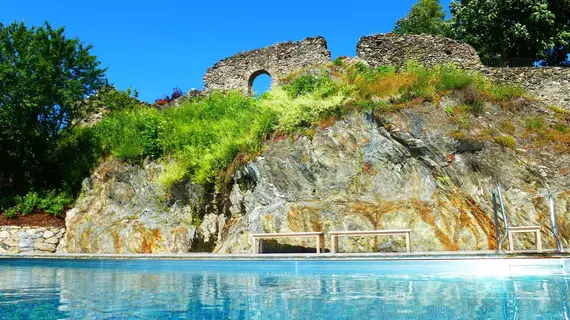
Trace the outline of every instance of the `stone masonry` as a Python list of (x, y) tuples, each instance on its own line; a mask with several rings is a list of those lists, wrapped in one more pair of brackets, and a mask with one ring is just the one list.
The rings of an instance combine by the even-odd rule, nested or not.
[(499, 83), (510, 83), (524, 88), (533, 96), (545, 103), (563, 108), (570, 111), (570, 68), (544, 67), (524, 67), (522, 68), (481, 68), (481, 71), (489, 78)]
[(314, 38), (307, 38), (298, 42), (284, 42), (259, 49), (238, 53), (228, 58), (221, 60), (208, 69), (204, 77), (204, 87), (205, 91), (216, 90), (239, 90), (250, 95), (253, 82), (258, 75), (266, 74), (272, 77), (272, 84), (277, 83), (278, 79), (288, 75), (297, 70), (317, 65), (323, 65), (330, 62), (330, 53), (328, 49), (326, 40), (322, 37), (316, 37)]
[(0, 253), (51, 253), (55, 252), (58, 245), (65, 235), (66, 229), (64, 228), (27, 227), (9, 226), (0, 226)]
[(390, 34), (380, 34), (361, 37), (357, 46), (357, 57), (365, 62), (372, 67), (387, 66), (400, 66), (409, 60), (414, 60), (425, 65), (431, 66), (444, 63), (454, 63), (466, 68), (475, 68), (481, 66), (480, 60), (474, 48), (469, 45), (451, 39), (438, 36), (428, 35), (409, 35), (401, 36)]

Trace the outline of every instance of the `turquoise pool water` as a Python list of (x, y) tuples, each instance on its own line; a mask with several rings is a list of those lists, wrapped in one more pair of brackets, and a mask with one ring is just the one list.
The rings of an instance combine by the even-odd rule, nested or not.
[(570, 269), (570, 261), (558, 259), (550, 261), (479, 260), (473, 261), (228, 261), (68, 260), (0, 259), (0, 319), (328, 319), (569, 319), (570, 277), (565, 275)]

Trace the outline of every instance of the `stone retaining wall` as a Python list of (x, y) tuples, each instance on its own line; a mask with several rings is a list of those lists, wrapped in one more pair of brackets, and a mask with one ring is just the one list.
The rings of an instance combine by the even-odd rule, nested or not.
[(44, 227), (29, 227), (7, 226), (0, 226), (0, 253), (23, 253), (27, 252), (40, 253), (51, 253), (55, 252), (58, 245), (65, 235), (66, 229), (52, 227), (48, 228)]

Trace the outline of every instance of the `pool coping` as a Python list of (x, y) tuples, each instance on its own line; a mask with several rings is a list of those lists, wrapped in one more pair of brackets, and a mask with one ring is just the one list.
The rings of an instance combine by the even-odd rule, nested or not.
[(20, 253), (16, 254), (0, 253), (0, 259), (73, 259), (138, 260), (256, 260), (376, 260), (459, 260), (482, 259), (539, 259), (562, 258), (570, 258), (570, 252), (561, 253), (554, 250), (544, 250), (540, 252), (532, 251), (520, 251), (499, 253), (495, 251), (458, 251), (395, 253), (327, 253), (318, 254), (312, 253), (284, 253), (250, 254), (188, 253), (128, 254), (71, 253)]

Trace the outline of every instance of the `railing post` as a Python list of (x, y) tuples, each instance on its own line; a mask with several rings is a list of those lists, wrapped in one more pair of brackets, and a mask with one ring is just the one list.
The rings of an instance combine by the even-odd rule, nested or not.
[(502, 253), (502, 249), (501, 236), (499, 230), (499, 225), (498, 212), (496, 196), (495, 190), (493, 187), (492, 192), (493, 208), (494, 214), (495, 230), (498, 248), (498, 250), (497, 248), (498, 253)]
[(505, 211), (504, 206), (504, 204), (501, 190), (500, 185), (497, 183), (496, 185), (499, 202), (502, 215), (505, 229), (504, 235), (501, 241), (500, 240), (501, 245), (502, 243), (509, 235), (509, 231), (508, 222)]
[(550, 213), (552, 224), (553, 231), (555, 238), (557, 246), (557, 251), (560, 252), (564, 252), (564, 249), (560, 240), (559, 235), (557, 223), (555, 207), (554, 206), (554, 202), (552, 194), (549, 194), (548, 197)]

